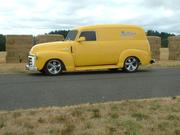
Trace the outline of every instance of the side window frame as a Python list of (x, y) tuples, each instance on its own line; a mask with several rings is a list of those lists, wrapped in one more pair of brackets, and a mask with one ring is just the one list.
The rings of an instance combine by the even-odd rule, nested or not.
[(93, 36), (95, 36), (94, 40), (87, 40), (85, 41), (90, 42), (97, 41), (97, 32), (93, 30), (87, 31), (89, 30), (85, 31), (81, 31), (79, 35), (79, 38), (83, 36), (80, 35), (84, 32), (88, 32), (86, 33), (91, 32), (93, 33)]

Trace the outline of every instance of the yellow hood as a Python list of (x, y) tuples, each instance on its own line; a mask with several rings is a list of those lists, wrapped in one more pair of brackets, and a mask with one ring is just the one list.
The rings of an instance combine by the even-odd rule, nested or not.
[(32, 47), (30, 51), (30, 54), (33, 55), (37, 54), (39, 52), (45, 51), (49, 51), (54, 50), (52, 51), (57, 50), (58, 51), (59, 50), (60, 51), (64, 49), (69, 48), (72, 43), (71, 41), (65, 41), (67, 42), (60, 41), (62, 42), (52, 42), (46, 43), (38, 44)]

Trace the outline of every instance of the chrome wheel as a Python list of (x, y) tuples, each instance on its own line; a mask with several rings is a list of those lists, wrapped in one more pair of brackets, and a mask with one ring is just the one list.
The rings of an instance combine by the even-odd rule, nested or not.
[(138, 69), (139, 65), (139, 62), (137, 58), (133, 57), (129, 57), (125, 60), (124, 67), (125, 71), (130, 72), (134, 72)]
[(58, 75), (62, 70), (62, 65), (60, 61), (58, 60), (52, 60), (48, 61), (48, 63), (46, 65), (46, 73), (52, 75)]

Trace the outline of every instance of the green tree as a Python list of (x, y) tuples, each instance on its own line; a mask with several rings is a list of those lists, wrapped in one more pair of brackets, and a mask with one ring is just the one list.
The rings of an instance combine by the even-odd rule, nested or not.
[(154, 31), (152, 30), (148, 30), (147, 32), (147, 36), (157, 36), (161, 37), (161, 47), (165, 47), (164, 48), (168, 47), (168, 37), (171, 36), (175, 36), (175, 34), (163, 32)]
[(47, 34), (59, 34), (64, 36), (65, 39), (67, 35), (69, 31), (70, 30), (54, 30), (56, 31), (52, 31)]
[(5, 37), (4, 35), (0, 34), (0, 51), (5, 51), (6, 50), (5, 46), (6, 42)]

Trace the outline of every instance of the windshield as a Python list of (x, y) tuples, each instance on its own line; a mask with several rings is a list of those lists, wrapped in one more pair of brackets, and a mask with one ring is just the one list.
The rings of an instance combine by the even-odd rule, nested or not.
[(78, 31), (77, 30), (73, 30), (69, 32), (68, 32), (67, 36), (65, 40), (65, 41), (69, 40), (74, 41), (77, 35)]

